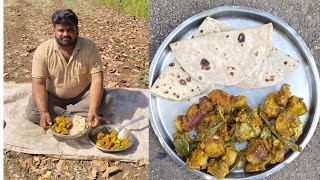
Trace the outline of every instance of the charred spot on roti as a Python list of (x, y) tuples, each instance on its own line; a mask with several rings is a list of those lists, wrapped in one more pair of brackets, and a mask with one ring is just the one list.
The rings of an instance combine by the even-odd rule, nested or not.
[(184, 67), (180, 67), (181, 70), (186, 71), (182, 68)]
[(202, 71), (203, 70), (210, 70), (211, 66), (210, 68), (210, 63), (207, 59), (203, 58), (204, 59), (201, 59), (200, 63)]
[(286, 56), (290, 57), (290, 55), (288, 55)]
[(191, 92), (194, 92), (194, 89), (191, 89)]
[(175, 96), (179, 99), (181, 97), (178, 95)]
[(240, 43), (245, 42), (245, 36), (243, 32), (239, 34), (238, 39), (239, 44)]
[(203, 33), (203, 30), (201, 28), (200, 33)]
[(197, 53), (200, 54), (199, 50)]
[(177, 93), (173, 93), (174, 97), (176, 94)]
[(241, 47), (243, 47), (243, 44), (241, 42)]
[(199, 76), (198, 79), (201, 80), (202, 80), (202, 76)]
[(175, 63), (170, 63), (169, 66), (171, 67), (175, 66)]
[(288, 62), (286, 61), (284, 61), (285, 66)]
[(216, 48), (214, 49), (218, 50), (218, 48)]
[(227, 68), (229, 69), (236, 70), (236, 68), (232, 66), (228, 66)]
[(227, 35), (226, 38), (229, 38), (229, 35)]
[(164, 94), (168, 94), (168, 91), (165, 91)]
[(166, 86), (166, 84), (163, 85)]
[(172, 89), (172, 87), (169, 87), (169, 89)]
[(187, 82), (191, 82), (191, 77), (189, 77), (185, 80), (187, 80)]
[(258, 56), (259, 52), (258, 51), (254, 54), (257, 56)]
[(269, 76), (271, 77), (265, 79), (266, 82), (273, 81), (274, 81), (275, 78), (274, 75)]
[(228, 73), (232, 76), (234, 75), (234, 72), (232, 72)]
[(179, 80), (181, 81), (179, 81), (181, 85), (186, 85), (186, 81), (182, 79)]
[(177, 78), (180, 78), (180, 75), (177, 75)]
[(159, 88), (159, 86), (156, 86), (156, 88)]

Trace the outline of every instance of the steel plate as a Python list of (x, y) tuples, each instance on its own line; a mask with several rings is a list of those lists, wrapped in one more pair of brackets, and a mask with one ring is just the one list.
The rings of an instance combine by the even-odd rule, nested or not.
[[(245, 95), (248, 100), (248, 104), (252, 107), (257, 106), (260, 101), (270, 92), (280, 89), (283, 84), (287, 83), (291, 85), (291, 93), (299, 97), (302, 97), (309, 110), (307, 114), (300, 117), (304, 124), (304, 130), (297, 142), (303, 149), (311, 138), (316, 128), (319, 118), (320, 111), (319, 104), (320, 100), (319, 95), (319, 76), (313, 56), (303, 40), (294, 29), (278, 18), (266, 12), (251, 8), (230, 6), (226, 6), (213, 9), (193, 16), (186, 20), (182, 23), (168, 35), (159, 48), (154, 58), (150, 67), (149, 78), (149, 89), (156, 79), (165, 69), (174, 58), (169, 46), (170, 43), (185, 39), (190, 39), (195, 31), (206, 17), (209, 16), (236, 28), (242, 28), (251, 27), (267, 23), (272, 22), (273, 26), (273, 47), (283, 51), (301, 62), (300, 66), (283, 81), (278, 85), (266, 88), (249, 90), (243, 89), (233, 86), (212, 86), (208, 92), (214, 89), (221, 89), (232, 95)], [(205, 94), (193, 98), (189, 101), (178, 101), (174, 102), (154, 96), (149, 93), (149, 106), (151, 120), (151, 124), (160, 142), (169, 155), (177, 162), (191, 172), (201, 177), (208, 179), (214, 179), (214, 177), (205, 172), (188, 169), (184, 162), (176, 155), (173, 149), (173, 133), (175, 132), (174, 121), (177, 116), (185, 113), (190, 105), (198, 102), (199, 98)], [(227, 176), (226, 179), (259, 179), (267, 176), (279, 170), (296, 158), (299, 154), (299, 152), (288, 151), (283, 162), (268, 166), (266, 171), (255, 173), (244, 173), (242, 169), (236, 169)]]

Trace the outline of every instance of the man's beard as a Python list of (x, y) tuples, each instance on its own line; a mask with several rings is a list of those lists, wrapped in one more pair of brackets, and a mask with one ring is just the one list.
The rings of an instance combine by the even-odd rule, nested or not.
[(64, 39), (59, 39), (55, 37), (56, 41), (59, 45), (59, 46), (64, 47), (71, 47), (75, 45), (77, 40), (77, 35), (74, 39), (66, 37), (62, 38)]

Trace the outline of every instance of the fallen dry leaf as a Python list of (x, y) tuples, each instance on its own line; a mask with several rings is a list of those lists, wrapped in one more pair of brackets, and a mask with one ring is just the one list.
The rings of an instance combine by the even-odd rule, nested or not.
[(104, 173), (102, 175), (103, 178), (108, 178), (110, 174), (115, 173), (121, 170), (118, 166), (111, 166), (113, 167), (108, 167)]
[(91, 179), (95, 179), (97, 175), (97, 171), (98, 172), (96, 168), (93, 168), (89, 173), (89, 174), (88, 178)]
[(27, 52), (20, 55), (22, 57), (27, 57), (29, 54), (29, 52)]
[(47, 179), (45, 178), (49, 178), (51, 176), (52, 172), (50, 171), (46, 171), (46, 173), (42, 174), (41, 177)]
[(63, 172), (65, 167), (66, 161), (65, 160), (61, 160), (57, 163), (56, 167), (58, 171), (59, 172)]
[(145, 158), (143, 158), (139, 160), (138, 165), (140, 167), (144, 166), (145, 164), (146, 166), (146, 163), (144, 159)]
[(101, 166), (99, 170), (102, 172), (106, 170), (109, 166), (108, 162), (107, 161), (105, 164)]
[(105, 162), (106, 161), (100, 160), (96, 159), (98, 160), (94, 160), (90, 163), (94, 166), (97, 167), (99, 167), (105, 164)]
[(33, 164), (33, 158), (31, 157), (32, 158), (28, 158), (22, 162), (21, 166), (24, 168), (28, 168), (32, 166)]
[(123, 179), (124, 179), (129, 175), (129, 171), (128, 171), (126, 172), (125, 172), (122, 178)]

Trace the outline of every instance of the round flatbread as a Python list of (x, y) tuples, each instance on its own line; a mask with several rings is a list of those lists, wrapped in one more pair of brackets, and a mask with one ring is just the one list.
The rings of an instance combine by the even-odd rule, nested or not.
[(189, 40), (185, 40), (170, 44), (173, 53), (176, 59), (189, 75), (201, 83), (225, 85), (235, 85), (252, 74), (260, 65), (270, 52), (272, 47), (272, 23), (257, 27), (218, 33), (212, 33)]
[(210, 85), (201, 83), (195, 80), (187, 73), (185, 71), (176, 60), (173, 60), (165, 70), (157, 79), (154, 83), (151, 88), (151, 93), (157, 96), (158, 96), (171, 100), (185, 100), (190, 98), (201, 94), (205, 92), (209, 89)]

